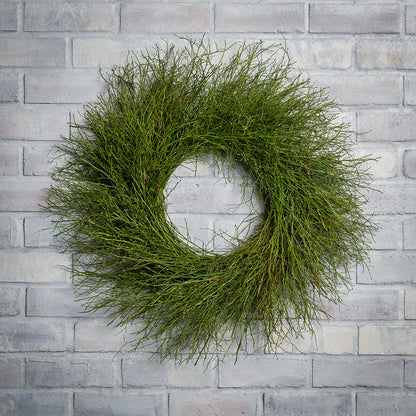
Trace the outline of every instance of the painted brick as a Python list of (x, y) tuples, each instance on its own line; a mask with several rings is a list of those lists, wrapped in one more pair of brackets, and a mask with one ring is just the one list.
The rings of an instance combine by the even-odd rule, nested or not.
[(60, 72), (36, 74), (27, 74), (25, 77), (25, 103), (87, 103), (95, 100), (98, 95), (105, 93), (105, 83), (100, 77), (97, 72), (75, 71), (70, 72)]
[(406, 150), (404, 154), (404, 162), (403, 160), (404, 166), (404, 175), (407, 177), (412, 178), (416, 178), (416, 150)]
[(46, 287), (29, 287), (27, 290), (27, 316), (43, 316), (80, 317), (80, 313), (84, 310), (80, 303), (75, 301), (75, 297), (73, 287), (58, 287), (54, 288)]
[(114, 31), (116, 27), (116, 5), (95, 3), (85, 4), (72, 2), (65, 4), (53, 4), (29, 3), (25, 5), (25, 14), (24, 31), (44, 31), (51, 32), (74, 31)]
[(24, 229), (25, 247), (44, 247), (57, 245), (57, 241), (54, 237), (53, 223), (50, 217), (29, 216), (24, 218)]
[(416, 282), (416, 255), (410, 254), (396, 254), (373, 252), (370, 256), (369, 270), (358, 267), (357, 280), (359, 283), (374, 284), (397, 283), (411, 283)]
[(0, 5), (0, 31), (17, 31), (17, 4), (9, 2), (2, 2)]
[(400, 10), (398, 5), (387, 5), (379, 4), (375, 7), (371, 5), (359, 4), (350, 5), (346, 4), (326, 4), (312, 4), (310, 7), (310, 32), (315, 33), (398, 33), (400, 29)]
[(408, 387), (412, 388), (416, 388), (416, 361), (414, 360), (406, 360), (405, 363), (405, 385)]
[(65, 64), (66, 44), (66, 40), (62, 38), (3, 38), (0, 44), (0, 66), (27, 67), (63, 67)]
[[(0, 102), (18, 102), (18, 78), (17, 74), (0, 74)], [(0, 17), (1, 19), (1, 12)], [(1, 8), (1, 3), (0, 6)]]
[(12, 237), (11, 238), (12, 226), (12, 221), (10, 217), (1, 216), (0, 219), (0, 248), (6, 248), (11, 247)]
[(45, 202), (48, 188), (50, 184), (45, 182), (30, 182), (18, 181), (13, 182), (4, 182), (0, 183), (0, 211), (41, 211), (40, 203)]
[(391, 141), (395, 142), (416, 140), (416, 113), (412, 111), (394, 112), (358, 112), (358, 133), (357, 135), (358, 141)]
[(23, 387), (23, 379), (22, 375), (21, 363), (19, 359), (11, 358), (0, 358), (0, 387)]
[(416, 354), (416, 327), (370, 326), (365, 326), (359, 327), (359, 354), (386, 355), (412, 355)]
[(416, 34), (416, 6), (406, 6), (406, 32), (409, 34)]
[(69, 260), (68, 256), (53, 252), (35, 251), (27, 251), (21, 252), (13, 250), (4, 250), (0, 252), (0, 281), (13, 282), (31, 282), (35, 283), (48, 282), (65, 282), (67, 277), (67, 272), (62, 266), (69, 266)]
[(57, 392), (30, 392), (23, 390), (19, 392), (7, 393), (9, 392), (0, 393), (0, 410), (2, 411), (2, 415), (7, 416), (69, 416), (68, 403), (69, 405), (69, 393)]
[[(416, 213), (416, 190), (414, 186), (408, 185), (401, 185), (391, 184), (389, 185), (377, 185), (377, 188), (373, 190), (366, 190), (364, 193), (368, 199), (368, 203), (363, 206), (365, 212), (371, 214), (395, 214), (404, 213), (411, 214)], [(372, 186), (376, 186), (373, 183)]]
[(416, 105), (416, 77), (405, 77), (404, 86), (404, 104), (407, 105)]
[(100, 359), (88, 357), (75, 357), (69, 358), (28, 359), (26, 366), (26, 378), (28, 386), (37, 387), (112, 387), (114, 383), (114, 379), (115, 371), (112, 357), (105, 359)]
[(19, 150), (17, 146), (2, 145), (0, 148), (0, 176), (14, 176), (19, 174)]
[(300, 3), (290, 3), (286, 4), (258, 4), (254, 5), (250, 4), (217, 4), (215, 10), (215, 32), (251, 32), (270, 33), (293, 32), (304, 32), (305, 28), (304, 21), (304, 5)]
[(416, 249), (416, 218), (410, 218), (412, 219), (405, 220), (403, 225), (404, 239), (404, 248), (407, 249)]
[(169, 416), (207, 415), (224, 416), (257, 415), (260, 408), (258, 402), (256, 393), (246, 393), (237, 391), (231, 392), (210, 392), (209, 395), (203, 392), (194, 391), (184, 392), (177, 392), (175, 391), (170, 393), (169, 400)]
[(121, 31), (127, 33), (161, 33), (182, 32), (180, 33), (206, 32), (210, 31), (212, 10), (210, 5), (201, 3), (197, 4), (188, 3), (176, 4), (139, 4), (129, 3), (122, 6), (121, 13)]
[(289, 55), (295, 63), (295, 67), (298, 67), (302, 69), (323, 68), (338, 69), (348, 69), (351, 65), (353, 43), (348, 40), (335, 40), (329, 39), (324, 41), (316, 40), (288, 40), (286, 43)]
[(23, 299), (23, 289), (18, 287), (4, 287), (0, 286), (0, 316), (13, 316), (20, 315), (23, 310), (24, 312)]
[(312, 416), (350, 416), (352, 412), (351, 394), (345, 393), (307, 392), (269, 392), (265, 393), (265, 409), (264, 416), (293, 416), (297, 415)]
[(149, 394), (140, 392), (136, 392), (133, 394), (122, 394), (112, 393), (114, 394), (88, 392), (75, 393), (74, 404), (74, 416), (100, 416), (104, 415), (125, 416), (161, 416), (165, 415), (165, 399), (162, 393)]
[(65, 157), (59, 157), (60, 153), (56, 149), (52, 143), (52, 145), (44, 144), (46, 145), (28, 146), (24, 146), (24, 153), (23, 157), (24, 165), (23, 171), (25, 176), (49, 176), (57, 166), (61, 166), (65, 160)]
[(378, 250), (397, 249), (401, 248), (402, 236), (402, 224), (400, 220), (396, 219), (381, 219), (373, 218), (374, 221), (379, 228), (376, 232), (374, 236), (374, 240), (371, 244), (371, 248)]
[(357, 149), (354, 154), (358, 157), (370, 157), (376, 160), (371, 160), (367, 162), (362, 164), (362, 168), (367, 170), (371, 174), (373, 178), (379, 179), (383, 179), (392, 178), (397, 176), (398, 169), (397, 152), (395, 149), (379, 149), (368, 148), (364, 149)]
[(328, 360), (313, 360), (313, 387), (401, 387), (402, 371), (402, 360), (370, 359), (357, 357), (355, 358)]
[(402, 99), (401, 96), (401, 85), (399, 77), (386, 76), (352, 75), (348, 76), (332, 75), (318, 75), (310, 77), (318, 86), (325, 87), (329, 87), (329, 96), (342, 105), (400, 104)]
[(201, 361), (194, 365), (194, 363), (186, 363), (175, 365), (174, 361), (166, 361), (160, 362), (152, 360), (148, 357), (137, 359), (123, 359), (122, 365), (123, 383), (123, 387), (162, 387), (166, 386), (171, 387), (208, 387), (214, 384), (215, 375), (212, 369), (207, 369)]
[(12, 326), (9, 321), (0, 322), (0, 352), (58, 351), (65, 351), (72, 350), (73, 346), (73, 325), (69, 322), (50, 321), (50, 322), (27, 319), (23, 321), (14, 321)]
[(413, 416), (416, 406), (416, 395), (411, 393), (401, 393), (397, 392), (393, 393), (388, 392), (384, 393), (370, 392), (366, 393), (357, 393), (357, 416)]
[(199, 176), (197, 177), (210, 176), (214, 176), (214, 169), (212, 157), (208, 156), (204, 156), (206, 157), (198, 159), (193, 158), (187, 159), (176, 168), (171, 176), (172, 180), (174, 180), (177, 178)]
[(409, 290), (411, 289), (405, 291), (405, 319), (416, 319), (416, 290)]
[(306, 385), (307, 369), (308, 365), (307, 360), (303, 359), (278, 360), (274, 357), (260, 356), (248, 356), (236, 363), (234, 360), (229, 359), (219, 364), (219, 387), (250, 387), (254, 386), (259, 387), (300, 387)]

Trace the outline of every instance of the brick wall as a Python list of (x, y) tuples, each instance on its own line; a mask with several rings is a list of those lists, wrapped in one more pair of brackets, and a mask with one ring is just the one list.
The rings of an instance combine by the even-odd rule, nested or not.
[[(178, 416), (183, 415), (330, 416), (415, 415), (416, 399), (416, 107), (416, 6), (413, 0), (364, 0), (355, 3), (330, 0), (257, 1), (253, 0), (160, 2), (122, 1), (9, 1), (0, 2), (0, 416), (102, 416)], [(371, 250), (371, 273), (358, 269), (354, 290), (344, 298), (345, 306), (331, 309), (335, 319), (318, 327), (315, 341), (306, 335), (293, 349), (273, 355), (273, 351), (260, 352), (234, 363), (231, 358), (214, 364), (204, 373), (202, 364), (177, 367), (171, 362), (148, 361), (149, 352), (115, 355), (127, 336), (107, 327), (105, 315), (82, 315), (79, 304), (75, 302), (70, 277), (59, 265), (69, 264), (69, 258), (59, 252), (48, 229), (50, 222), (38, 206), (50, 182), (49, 175), (54, 162), (50, 147), (68, 133), (68, 118), (104, 89), (97, 70), (122, 62), (128, 50), (138, 50), (163, 37), (170, 39), (173, 33), (199, 35), (205, 31), (211, 39), (285, 40), (298, 66), (320, 85), (331, 87), (331, 93), (343, 107), (343, 116), (353, 124), (358, 154), (371, 153), (380, 160), (368, 166), (381, 193), (370, 192), (368, 209), (380, 227)], [(219, 173), (202, 164), (197, 177), (180, 168), (181, 185), (171, 197), (171, 216), (180, 226), (186, 213), (187, 222), (195, 235), (220, 250), (226, 246), (212, 231), (233, 230), (246, 212), (238, 212), (233, 218), (223, 208), (236, 200), (232, 188), (214, 184)], [(214, 211), (204, 212), (211, 194), (217, 197)]]

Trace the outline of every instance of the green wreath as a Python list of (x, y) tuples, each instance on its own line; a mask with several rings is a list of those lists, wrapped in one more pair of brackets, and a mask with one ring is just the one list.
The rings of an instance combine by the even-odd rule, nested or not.
[[(313, 328), (313, 321), (326, 316), (321, 301), (340, 302), (340, 287), (349, 286), (351, 265), (365, 264), (369, 239), (375, 226), (362, 214), (363, 192), (368, 186), (362, 164), (366, 159), (353, 157), (347, 126), (337, 121), (336, 106), (322, 89), (318, 89), (300, 75), (295, 75), (285, 48), (277, 44), (267, 46), (262, 42), (234, 44), (228, 47), (219, 47), (203, 40), (185, 39), (183, 48), (166, 45), (129, 57), (124, 65), (116, 67), (105, 77), (108, 92), (86, 107), (82, 122), (72, 121), (70, 134), (59, 147), (67, 162), (54, 173), (46, 209), (57, 216), (57, 229), (73, 258), (72, 273), (87, 310), (108, 309), (116, 326), (135, 324), (135, 336), (131, 344), (133, 350), (155, 342), (154, 349), (162, 359), (172, 357), (177, 360), (199, 358), (216, 351), (227, 351), (234, 343), (236, 354), (250, 340), (257, 340), (257, 347), (275, 347)], [(232, 250), (222, 254), (192, 247), (182, 240), (167, 217), (164, 189), (173, 172), (185, 159), (214, 154), (218, 159), (231, 158), (243, 166), (258, 188), (264, 205), (254, 233)]]

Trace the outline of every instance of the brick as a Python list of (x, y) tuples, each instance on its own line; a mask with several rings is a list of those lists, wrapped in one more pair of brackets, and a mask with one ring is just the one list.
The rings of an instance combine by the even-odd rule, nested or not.
[(23, 387), (23, 375), (21, 367), (21, 363), (19, 359), (11, 358), (3, 358), (5, 359), (0, 358), (0, 387)]
[(416, 282), (416, 255), (410, 254), (404, 254), (372, 252), (370, 256), (369, 270), (358, 267), (357, 280), (359, 283), (374, 284), (397, 283), (411, 283)]
[(23, 390), (22, 391), (10, 393), (6, 392), (0, 394), (0, 409), (5, 416), (58, 416), (69, 416), (69, 393), (57, 392), (30, 392)]
[(176, 178), (188, 177), (192, 177), (196, 176), (201, 177), (206, 176), (210, 176), (214, 175), (214, 169), (212, 157), (208, 156), (204, 156), (206, 157), (198, 159), (193, 158), (187, 159), (176, 168), (171, 176), (170, 180), (175, 181)]
[(370, 244), (372, 249), (381, 250), (393, 249), (395, 250), (401, 248), (402, 236), (402, 225), (400, 220), (394, 219), (381, 219), (373, 218), (374, 222), (380, 228), (376, 232), (374, 236), (374, 241)]
[(53, 4), (29, 3), (25, 5), (25, 12), (24, 31), (44, 31), (51, 32), (74, 31), (114, 31), (116, 27), (116, 5), (95, 3), (86, 4), (72, 2), (69, 4)]
[(23, 289), (16, 287), (0, 287), (0, 316), (13, 316), (20, 315), (24, 308)]
[(99, 416), (103, 415), (126, 416), (161, 416), (165, 415), (165, 399), (162, 393), (149, 394), (140, 392), (136, 392), (133, 394), (126, 393), (122, 394), (112, 393), (79, 392), (74, 395), (74, 416)]
[(361, 165), (363, 169), (367, 170), (369, 174), (371, 174), (373, 178), (378, 179), (383, 179), (392, 178), (397, 176), (398, 169), (397, 152), (395, 149), (380, 149), (366, 148), (364, 149), (357, 149), (355, 152), (355, 156), (359, 158), (364, 157), (369, 157), (374, 160), (367, 161)]
[(411, 34), (416, 34), (416, 6), (406, 6), (406, 33)]
[(405, 220), (403, 224), (404, 240), (404, 248), (407, 249), (416, 249), (416, 218), (410, 218), (412, 219)]
[(202, 392), (195, 391), (183, 392), (177, 392), (175, 391), (170, 393), (169, 400), (169, 416), (176, 416), (202, 415), (229, 416), (252, 415), (257, 415), (261, 406), (257, 402), (257, 393), (246, 393), (237, 391), (231, 392), (224, 391), (220, 392), (213, 392), (209, 394)]
[(62, 166), (65, 160), (65, 156), (61, 155), (57, 149), (52, 145), (45, 144), (47, 145), (26, 146), (24, 147), (23, 164), (23, 171), (25, 176), (47, 176), (51, 174), (57, 166)]
[[(18, 74), (0, 74), (0, 102), (18, 102), (18, 89), (19, 91), (18, 82)], [(1, 19), (1, 13), (0, 16)], [(1, 3), (0, 6), (1, 8)]]
[(376, 359), (369, 359), (358, 357), (351, 358), (331, 360), (327, 359), (323, 360), (313, 360), (313, 387), (401, 387), (402, 369), (402, 360)]
[(357, 135), (358, 141), (385, 141), (392, 142), (411, 141), (416, 140), (416, 112), (409, 111), (395, 112), (358, 112), (358, 133)]
[(12, 239), (11, 235), (12, 231), (12, 219), (9, 217), (0, 216), (0, 248), (6, 248), (11, 247), (12, 243)]
[(64, 322), (52, 321), (48, 322), (44, 321), (38, 321), (30, 319), (22, 321), (13, 321), (13, 325), (5, 321), (0, 323), (0, 352), (28, 352), (33, 351), (37, 352), (44, 351), (68, 351), (73, 349), (73, 325), (70, 321)]
[(17, 146), (0, 145), (0, 176), (17, 176), (19, 173), (19, 150)]
[(403, 160), (404, 166), (404, 175), (409, 178), (416, 178), (416, 150), (406, 150), (404, 154), (404, 162)]
[(404, 104), (407, 105), (416, 105), (416, 77), (405, 77), (404, 84)]
[(412, 355), (416, 354), (416, 327), (384, 326), (373, 326), (369, 325), (365, 326), (359, 327), (359, 354), (386, 355)]
[(176, 365), (173, 361), (166, 360), (162, 362), (151, 360), (147, 357), (139, 359), (123, 359), (122, 365), (123, 383), (123, 387), (208, 387), (213, 385), (215, 375), (213, 371), (205, 367), (204, 363), (200, 362), (194, 365), (194, 363), (185, 363)]
[(105, 359), (100, 359), (88, 357), (75, 357), (68, 358), (28, 359), (26, 366), (26, 378), (28, 386), (37, 387), (112, 387), (114, 383), (114, 379), (115, 371), (112, 357)]
[(405, 363), (405, 386), (408, 387), (412, 388), (416, 388), (416, 361), (414, 360), (406, 360)]
[[(366, 190), (364, 193), (368, 201), (363, 207), (365, 213), (372, 214), (411, 214), (416, 213), (416, 190), (414, 186), (408, 185), (393, 184), (389, 185), (377, 185), (377, 188), (372, 190)], [(372, 186), (376, 186), (373, 183)]]
[(83, 308), (81, 304), (75, 301), (74, 291), (73, 287), (58, 287), (54, 288), (46, 287), (29, 287), (27, 290), (27, 316), (42, 316), (75, 317), (80, 317), (81, 312), (83, 312)]
[(54, 236), (53, 222), (52, 218), (48, 217), (40, 216), (27, 216), (24, 220), (24, 229), (25, 247), (41, 247), (56, 246), (57, 242)]
[(309, 416), (350, 416), (352, 412), (351, 394), (347, 393), (306, 392), (298, 391), (300, 392), (269, 392), (265, 393), (265, 409), (264, 416), (292, 416), (296, 415)]
[(9, 2), (2, 2), (0, 5), (0, 31), (17, 31), (17, 4)]
[(325, 68), (332, 69), (348, 69), (351, 65), (353, 43), (348, 40), (327, 40), (323, 41), (317, 40), (288, 40), (286, 43), (289, 55), (295, 63), (295, 67), (298, 67), (302, 69)]
[(65, 38), (3, 38), (0, 44), (0, 66), (25, 67), (61, 67), (65, 66), (66, 42)]
[(401, 96), (401, 83), (399, 77), (389, 76), (349, 75), (350, 76), (330, 75), (320, 76), (312, 76), (313, 81), (320, 87), (329, 87), (329, 96), (341, 105), (373, 105), (400, 104), (402, 99)]
[(362, 40), (358, 42), (357, 51), (357, 64), (359, 68), (366, 69), (412, 69), (416, 68), (416, 46), (414, 42), (402, 40), (398, 41), (378, 40)]
[(235, 364), (234, 360), (229, 359), (219, 363), (219, 387), (301, 387), (306, 385), (307, 370), (308, 364), (306, 359), (276, 359), (275, 357), (259, 356), (246, 356)]
[(290, 3), (286, 4), (217, 4), (215, 8), (215, 32), (251, 32), (270, 33), (293, 32), (304, 32), (305, 28), (304, 19), (304, 5), (300, 3)]
[(410, 290), (410, 289), (405, 291), (405, 319), (416, 319), (416, 290)]
[(348, 4), (326, 4), (314, 4), (310, 5), (310, 32), (315, 33), (399, 33), (400, 29), (400, 10), (398, 5), (387, 5), (379, 4), (375, 7), (371, 5), (359, 4), (348, 5)]
[(416, 407), (416, 394), (396, 392), (392, 393), (388, 392), (384, 393), (380, 392), (357, 393), (357, 416), (391, 416), (395, 415), (400, 416), (412, 416)]
[(22, 252), (13, 250), (4, 250), (0, 252), (0, 281), (9, 282), (30, 282), (34, 283), (53, 282), (65, 282), (67, 277), (67, 271), (62, 268), (69, 266), (69, 260), (68, 256), (53, 252), (35, 251), (26, 251)]
[(96, 72), (76, 71), (70, 72), (60, 72), (36, 74), (27, 74), (25, 77), (25, 103), (85, 103), (95, 101), (98, 95), (105, 93), (106, 90), (104, 82)]
[(121, 31), (125, 33), (159, 33), (184, 32), (188, 33), (199, 32), (209, 32), (211, 29), (211, 16), (212, 12), (209, 4), (198, 3), (194, 4), (190, 3), (174, 4), (139, 4), (129, 3), (123, 5), (121, 11)]
[(49, 184), (44, 182), (28, 182), (18, 181), (13, 182), (4, 182), (0, 183), (0, 211), (40, 211), (41, 209), (40, 204), (45, 201)]

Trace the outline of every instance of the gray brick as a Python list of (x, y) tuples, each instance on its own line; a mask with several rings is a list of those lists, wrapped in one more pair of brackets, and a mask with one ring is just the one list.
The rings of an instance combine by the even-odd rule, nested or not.
[(118, 416), (161, 416), (165, 415), (165, 399), (163, 393), (146, 394), (148, 393), (137, 392), (133, 394), (120, 394), (114, 393), (110, 394), (102, 393), (104, 394), (96, 393), (83, 392), (81, 393), (75, 393), (74, 406), (74, 416), (101, 416), (105, 415)]
[(100, 359), (88, 357), (79, 357), (75, 356), (70, 358), (66, 358), (28, 359), (26, 366), (26, 378), (28, 386), (37, 387), (112, 387), (114, 383), (115, 370), (112, 357), (105, 359)]
[(352, 412), (351, 394), (347, 393), (306, 392), (283, 392), (265, 393), (265, 409), (264, 416), (318, 416), (351, 416)]
[(23, 387), (23, 375), (21, 367), (21, 363), (19, 359), (11, 358), (0, 358), (0, 387)]
[(9, 2), (2, 2), (0, 5), (0, 31), (17, 31), (17, 4)]
[(416, 327), (386, 326), (376, 326), (368, 325), (359, 327), (359, 354), (384, 355), (416, 355)]
[(179, 32), (183, 33), (202, 32), (206, 32), (210, 31), (212, 10), (210, 5), (201, 3), (195, 4), (190, 3), (176, 4), (137, 4), (131, 3), (122, 5), (121, 14), (121, 31), (127, 33), (162, 33)]
[(275, 357), (259, 356), (246, 356), (236, 363), (230, 359), (220, 363), (219, 370), (219, 386), (222, 387), (286, 387), (301, 387), (306, 385), (307, 370), (308, 364), (306, 359), (276, 359)]
[(416, 290), (409, 290), (411, 289), (405, 291), (405, 319), (416, 319)]
[(10, 145), (12, 146), (6, 145), (0, 145), (0, 176), (15, 176), (19, 174), (19, 148), (16, 146)]
[(321, 360), (313, 360), (313, 387), (401, 387), (402, 369), (402, 360), (371, 359), (355, 357), (344, 359), (338, 358), (335, 360), (331, 359)]
[(169, 398), (169, 416), (176, 416), (204, 415), (226, 416), (257, 415), (259, 410), (259, 406), (256, 393), (247, 393), (237, 391), (231, 392), (224, 391), (210, 393), (209, 395), (203, 392), (194, 391), (184, 392), (171, 392)]
[(69, 322), (59, 322), (55, 321), (51, 322), (27, 319), (23, 321), (14, 321), (12, 326), (8, 321), (0, 322), (0, 352), (58, 351), (65, 351), (72, 350), (73, 346), (73, 325)]
[(3, 38), (0, 44), (0, 66), (27, 67), (63, 67), (65, 64), (66, 44), (66, 40), (62, 38)]
[(31, 282), (35, 283), (48, 282), (65, 282), (67, 277), (67, 271), (61, 266), (69, 266), (69, 260), (68, 256), (53, 252), (37, 251), (26, 251), (22, 252), (13, 250), (4, 250), (0, 252), (0, 281), (13, 282)]
[(372, 5), (358, 4), (326, 4), (312, 4), (310, 7), (310, 32), (315, 33), (398, 33), (400, 30), (400, 10), (398, 5), (388, 5), (378, 4), (376, 8)]
[(404, 166), (404, 175), (407, 177), (412, 178), (416, 178), (416, 150), (406, 150), (404, 154), (404, 162), (403, 160)]
[(57, 392), (30, 392), (22, 390), (24, 391), (11, 393), (5, 392), (0, 394), (0, 406), (1, 414), (5, 416), (69, 416), (69, 412), (68, 408), (69, 402), (69, 393)]
[(11, 235), (12, 231), (12, 221), (10, 217), (1, 216), (0, 219), (0, 248), (6, 248), (11, 247), (12, 243), (12, 239)]
[(401, 248), (402, 236), (402, 226), (401, 221), (396, 218), (392, 219), (381, 219), (373, 218), (374, 221), (379, 228), (374, 236), (374, 240), (371, 244), (371, 248), (378, 250), (397, 249)]
[(23, 310), (24, 312), (24, 304), (23, 289), (16, 287), (4, 287), (0, 286), (0, 316), (13, 316), (20, 315)]
[(63, 72), (48, 73), (28, 74), (25, 77), (25, 103), (85, 103), (95, 101), (98, 95), (105, 92), (105, 84), (96, 71), (92, 72), (81, 71)]
[(208, 387), (214, 384), (215, 374), (211, 369), (207, 369), (203, 362), (199, 362), (195, 365), (192, 363), (186, 363), (175, 365), (174, 361), (166, 361), (160, 362), (155, 360), (151, 360), (149, 356), (139, 359), (123, 359), (122, 367), (123, 381), (123, 387), (162, 387), (166, 386), (171, 387)]
[(330, 97), (340, 104), (344, 105), (401, 104), (401, 83), (398, 77), (387, 76), (351, 75), (347, 76), (333, 75), (327, 75), (323, 76), (318, 75), (316, 76), (311, 76), (312, 80), (319, 86), (324, 87), (329, 87), (329, 93)]
[(404, 104), (407, 105), (416, 105), (416, 77), (405, 77), (404, 86)]
[(36, 2), (37, 3), (29, 3), (25, 5), (25, 18), (24, 31), (44, 31), (51, 32), (74, 31), (114, 31), (116, 27), (116, 5), (95, 3), (85, 4), (72, 2), (67, 4), (44, 4)]
[(12, 181), (8, 182), (4, 182), (0, 183), (0, 211), (41, 211), (40, 203), (45, 202), (46, 195), (50, 184), (45, 182), (37, 182)]
[(41, 247), (54, 246), (58, 245), (56, 240), (54, 237), (54, 232), (52, 218), (48, 217), (40, 216), (29, 216), (24, 218), (24, 229), (25, 247)]
[(374, 159), (367, 162), (362, 165), (362, 168), (367, 170), (371, 174), (373, 178), (382, 179), (392, 178), (397, 176), (398, 169), (397, 152), (395, 149), (380, 149), (366, 148), (364, 149), (357, 149), (355, 153), (357, 157), (370, 157)]
[(416, 249), (416, 218), (410, 218), (412, 219), (405, 220), (403, 225), (404, 239), (404, 248), (407, 249)]
[(67, 111), (58, 109), (40, 110), (29, 110), (17, 109), (13, 111), (6, 110), (0, 111), (0, 138), (9, 139), (27, 139), (46, 140), (50, 139), (55, 140), (59, 139), (61, 135), (67, 135), (69, 129), (68, 125), (69, 121), (69, 115)]
[(369, 392), (367, 393), (358, 393), (357, 398), (357, 416), (412, 416), (415, 414), (416, 402), (416, 394), (396, 392), (392, 393), (388, 392), (385, 393), (381, 392)]
[(395, 142), (416, 140), (416, 113), (412, 111), (407, 111), (399, 112), (396, 111), (392, 112), (358, 112), (358, 141), (391, 141)]
[(73, 317), (80, 317), (80, 313), (84, 310), (80, 303), (75, 301), (75, 296), (73, 287), (58, 287), (54, 288), (46, 287), (29, 287), (27, 290), (27, 316), (50, 316)]
[(406, 33), (411, 34), (416, 34), (416, 6), (406, 6)]
[(402, 40), (397, 41), (379, 40), (362, 40), (358, 42), (357, 53), (357, 64), (359, 68), (368, 69), (412, 69), (416, 68), (416, 46), (414, 42)]
[[(17, 74), (0, 74), (0, 102), (18, 102), (18, 78)], [(0, 17), (1, 19), (1, 12)], [(1, 3), (0, 6), (1, 8)]]
[(406, 360), (405, 363), (405, 385), (408, 387), (412, 388), (416, 388), (416, 361), (414, 360)]
[(300, 3), (290, 3), (286, 4), (258, 4), (254, 5), (250, 4), (217, 4), (215, 10), (215, 32), (251, 32), (270, 33), (293, 32), (304, 32), (305, 28), (304, 21), (304, 5)]
[(370, 258), (369, 270), (358, 268), (357, 279), (359, 283), (375, 284), (396, 283), (412, 283), (416, 282), (416, 255), (410, 254), (391, 254), (376, 252), (372, 252)]
[(57, 166), (61, 166), (66, 158), (62, 157), (59, 157), (59, 152), (54, 147), (54, 145), (47, 145), (28, 146), (24, 146), (23, 165), (24, 176), (49, 176)]

